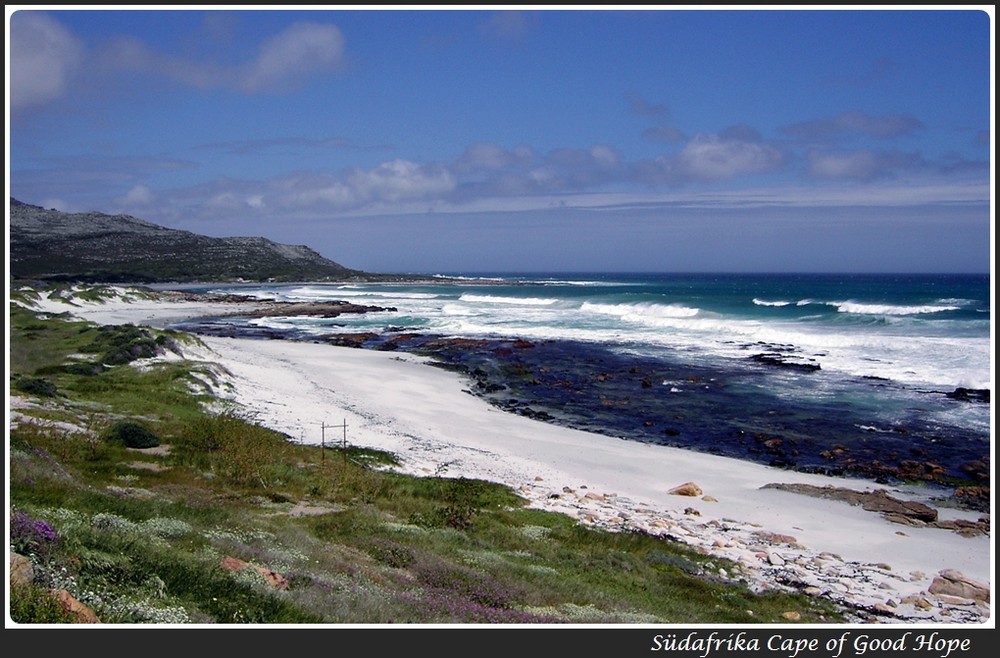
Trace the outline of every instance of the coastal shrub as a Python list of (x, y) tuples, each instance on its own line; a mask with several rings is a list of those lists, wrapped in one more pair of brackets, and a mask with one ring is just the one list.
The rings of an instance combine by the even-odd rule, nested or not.
[(105, 440), (120, 443), (130, 448), (137, 448), (141, 449), (155, 447), (160, 445), (160, 440), (154, 433), (138, 423), (131, 421), (118, 421), (111, 426), (104, 435)]
[(191, 453), (209, 455), (220, 450), (229, 443), (238, 439), (249, 423), (237, 413), (228, 410), (218, 414), (201, 415), (186, 425), (178, 441), (178, 446), (187, 450)]
[(282, 436), (263, 427), (247, 424), (239, 434), (227, 436), (217, 456), (216, 471), (231, 483), (246, 486), (260, 486), (265, 489), (277, 484), (279, 480), (277, 474), (281, 469), (280, 457), (286, 444)]
[(78, 361), (66, 365), (62, 367), (63, 371), (69, 374), (84, 376), (94, 376), (99, 374), (106, 369), (102, 364), (89, 362)]
[(485, 510), (497, 510), (507, 507), (518, 506), (520, 499), (506, 488), (489, 482), (461, 477), (454, 479), (438, 479), (424, 478), (429, 489), (424, 495), (430, 496), (441, 503), (431, 512), (417, 512), (411, 516), (411, 522), (426, 527), (447, 527), (459, 530), (466, 530), (471, 528), (477, 516)]
[(290, 446), (287, 436), (253, 423), (241, 416), (239, 412), (228, 410), (218, 414), (202, 415), (186, 425), (176, 442), (186, 459), (198, 467), (209, 470), (232, 484), (268, 488), (290, 477), (287, 457)]
[(17, 379), (15, 383), (15, 388), (20, 391), (28, 394), (43, 397), (55, 397), (58, 391), (56, 385), (52, 382), (46, 379), (38, 377), (26, 377), (22, 376)]
[(106, 325), (95, 328), (84, 328), (81, 332), (97, 331), (91, 343), (80, 348), (82, 352), (95, 353), (101, 354), (100, 359), (102, 363), (113, 365), (125, 364), (141, 358), (149, 358), (155, 356), (161, 351), (162, 347), (148, 330), (129, 324), (123, 325)]
[(462, 495), (462, 487), (452, 483), (447, 490), (447, 502), (440, 511), (445, 526), (461, 530), (472, 527), (474, 517), (480, 511), (476, 499)]

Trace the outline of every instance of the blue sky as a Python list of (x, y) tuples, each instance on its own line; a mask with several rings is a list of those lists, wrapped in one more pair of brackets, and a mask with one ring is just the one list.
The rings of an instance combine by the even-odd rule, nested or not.
[(21, 201), (72, 212), (125, 213), (157, 224), (214, 236), (260, 235), (282, 243), (305, 244), (348, 267), (385, 272), (581, 271), (992, 271), (993, 6), (911, 10), (821, 9), (729, 10), (524, 8), (297, 10), (63, 8), (7, 5), (8, 193)]

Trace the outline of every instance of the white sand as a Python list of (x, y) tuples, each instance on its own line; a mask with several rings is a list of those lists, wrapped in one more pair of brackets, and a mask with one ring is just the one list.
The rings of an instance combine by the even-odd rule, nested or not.
[[(309, 445), (323, 441), (342, 442), (344, 421), (348, 444), (388, 450), (399, 457), (406, 473), (479, 478), (508, 484), (537, 507), (571, 514), (584, 523), (615, 529), (632, 527), (672, 537), (743, 565), (743, 576), (760, 589), (794, 581), (814, 594), (879, 610), (884, 622), (992, 623), (992, 606), (959, 598), (931, 594), (928, 590), (936, 574), (949, 568), (990, 587), (993, 581), (993, 536), (963, 537), (947, 529), (907, 527), (845, 503), (760, 487), (769, 483), (790, 482), (847, 487), (862, 491), (888, 488), (873, 482), (802, 474), (732, 459), (661, 446), (654, 446), (560, 427), (500, 411), (462, 389), (468, 384), (455, 374), (428, 365), (418, 356), (295, 342), (203, 337), (205, 348), (185, 356), (219, 363), (232, 374), (231, 389), (221, 391), (262, 423)], [(216, 312), (205, 304), (136, 301), (81, 305), (67, 310), (94, 322), (163, 325), (167, 320)], [(669, 489), (686, 482), (696, 482), (704, 492), (702, 497), (670, 495)], [(940, 518), (977, 520), (982, 515), (940, 508)], [(889, 488), (895, 498), (923, 501), (917, 489)], [(42, 310), (65, 311), (63, 304), (43, 302)], [(784, 539), (763, 535), (763, 531), (789, 536)]]

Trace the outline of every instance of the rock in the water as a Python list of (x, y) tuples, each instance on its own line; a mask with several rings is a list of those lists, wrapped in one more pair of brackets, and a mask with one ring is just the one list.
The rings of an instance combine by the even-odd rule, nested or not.
[(990, 403), (991, 399), (990, 389), (971, 389), (962, 387), (958, 387), (953, 391), (945, 394), (948, 398), (964, 401), (983, 402)]

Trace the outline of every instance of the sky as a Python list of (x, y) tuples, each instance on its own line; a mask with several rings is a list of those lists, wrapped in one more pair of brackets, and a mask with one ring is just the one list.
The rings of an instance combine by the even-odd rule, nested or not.
[(304, 244), (344, 266), (373, 272), (424, 273), (576, 271), (745, 272), (991, 272), (993, 259), (993, 5), (872, 9), (844, 6), (736, 10), (727, 8), (523, 6), (301, 8), (161, 7), (6, 5), (7, 197), (61, 211), (125, 214), (161, 225), (211, 236), (261, 236), (285, 244)]

